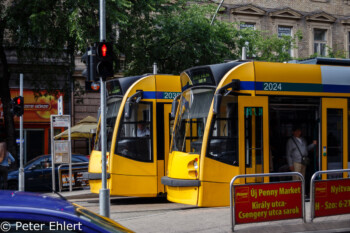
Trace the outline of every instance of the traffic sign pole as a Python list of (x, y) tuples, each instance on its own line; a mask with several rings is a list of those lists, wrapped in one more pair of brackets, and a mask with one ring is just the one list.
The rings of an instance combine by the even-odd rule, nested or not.
[[(106, 146), (107, 142), (106, 137), (106, 115), (105, 111), (106, 107), (106, 92), (105, 87), (106, 89), (105, 83), (102, 77), (100, 77), (100, 84), (101, 88), (100, 93), (101, 93), (100, 97), (101, 105), (101, 135), (102, 143), (101, 141), (102, 163), (102, 187), (99, 192), (100, 212), (101, 216), (109, 217), (110, 213), (110, 191), (107, 187), (107, 176), (106, 161), (107, 163), (106, 154)], [(103, 42), (106, 38), (105, 14), (105, 0), (100, 0), (100, 41)]]
[[(25, 186), (24, 181), (24, 176), (23, 159), (23, 113), (20, 117), (20, 162), (19, 173), (19, 177), (18, 190), (20, 191), (24, 191)], [(23, 74), (20, 74), (20, 96), (23, 96)]]

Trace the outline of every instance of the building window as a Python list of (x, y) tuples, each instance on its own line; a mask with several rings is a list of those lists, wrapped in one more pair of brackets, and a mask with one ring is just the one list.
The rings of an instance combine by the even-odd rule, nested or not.
[(326, 46), (327, 42), (326, 37), (327, 30), (323, 29), (314, 29), (314, 53), (323, 56), (327, 55), (326, 54)]
[[(292, 36), (292, 27), (284, 26), (278, 26), (278, 37), (281, 38), (284, 36)], [(293, 56), (292, 51), (292, 49), (289, 49), (289, 52), (290, 56)]]
[(253, 23), (241, 23), (240, 25), (240, 29), (243, 29), (250, 28), (254, 30), (255, 30), (255, 24)]
[(284, 35), (288, 36), (292, 36), (292, 27), (280, 26), (278, 26), (278, 37), (280, 37), (280, 38)]

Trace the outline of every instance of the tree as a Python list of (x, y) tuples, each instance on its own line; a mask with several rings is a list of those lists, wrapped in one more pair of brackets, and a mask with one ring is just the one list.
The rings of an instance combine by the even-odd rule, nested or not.
[(165, 73), (178, 73), (191, 66), (221, 62), (227, 59), (237, 59), (237, 54), (233, 52), (236, 48), (236, 36), (237, 32), (231, 24), (223, 22), (218, 22), (211, 26), (208, 15), (212, 15), (215, 10), (212, 5), (186, 4), (186, 1), (179, 1), (174, 4), (163, 5), (156, 13), (149, 15), (141, 22), (135, 19), (129, 22), (129, 27), (121, 28), (120, 39), (117, 44), (119, 51), (125, 55), (127, 67), (126, 74), (138, 74), (150, 72), (153, 63), (157, 62), (160, 72)]
[(126, 70), (126, 74), (133, 75), (150, 72), (153, 63), (157, 62), (159, 71), (163, 73), (172, 73), (177, 74), (190, 67), (201, 65), (218, 63), (227, 60), (231, 60), (240, 59), (242, 48), (248, 43), (248, 57), (256, 60), (273, 61), (286, 61), (292, 59), (288, 51), (295, 47), (296, 40), (302, 38), (299, 31), (295, 37), (285, 36), (281, 38), (264, 31), (246, 29), (242, 30), (238, 30), (235, 24), (221, 21), (215, 20), (213, 25), (209, 24), (217, 6), (218, 5), (204, 4), (187, 4), (187, 1), (177, 1), (176, 4), (172, 0), (172, 4), (162, 5), (146, 17), (142, 15), (135, 13), (135, 9), (131, 8), (130, 12), (134, 19), (128, 21), (127, 27), (121, 27), (120, 38), (117, 44), (119, 51), (124, 54), (127, 66)]
[[(10, 92), (9, 83), (13, 72), (8, 63), (7, 53), (14, 53), (20, 65), (35, 73), (30, 81), (31, 85), (38, 90), (46, 90), (47, 94), (53, 94), (57, 91), (58, 83), (57, 77), (62, 75), (66, 77), (64, 81), (66, 85), (61, 88), (60, 92), (70, 93), (71, 76), (74, 70), (74, 57), (77, 52), (84, 50), (92, 42), (98, 41), (99, 33), (98, 1), (72, 0), (63, 1), (57, 0), (16, 0), (12, 1), (0, 0), (0, 57), (1, 61), (0, 90), (0, 98), (3, 104), (5, 129), (8, 142), (8, 147), (10, 152), (15, 155), (16, 153), (15, 140), (15, 131), (13, 117), (10, 111)], [(107, 39), (114, 38), (114, 34), (112, 28), (116, 21), (122, 21), (126, 19), (126, 11), (131, 6), (131, 1), (125, 0), (108, 0), (106, 9), (107, 11)], [(62, 72), (58, 76), (57, 72)]]

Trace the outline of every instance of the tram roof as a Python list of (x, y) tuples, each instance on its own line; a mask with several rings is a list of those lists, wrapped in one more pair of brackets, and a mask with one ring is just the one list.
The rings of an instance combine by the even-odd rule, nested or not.
[(248, 62), (246, 61), (234, 61), (232, 62), (224, 63), (209, 65), (199, 66), (190, 68), (182, 72), (187, 74), (187, 75), (191, 80), (193, 85), (213, 85), (217, 86), (226, 73), (233, 68), (243, 63)]
[(150, 74), (146, 74), (142, 75), (125, 77), (117, 79), (109, 80), (106, 82), (107, 96), (120, 95), (124, 95), (132, 84), (136, 82), (138, 80), (149, 75)]
[(350, 66), (350, 59), (344, 59), (330, 58), (320, 57), (317, 57), (313, 58), (304, 60), (296, 61), (298, 60), (289, 61), (288, 63), (307, 64), (313, 64), (324, 65), (343, 66)]

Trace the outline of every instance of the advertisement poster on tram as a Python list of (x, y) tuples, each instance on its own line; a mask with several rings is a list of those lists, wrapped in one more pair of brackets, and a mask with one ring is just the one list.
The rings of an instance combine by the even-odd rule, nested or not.
[(235, 214), (235, 221), (237, 224), (267, 221), (287, 219), (302, 218), (302, 186), (301, 182), (285, 182), (283, 183), (257, 184), (247, 185), (234, 185), (234, 192)]
[(338, 179), (340, 180), (315, 181), (315, 217), (328, 216), (333, 215), (346, 214), (350, 213), (350, 179)]

